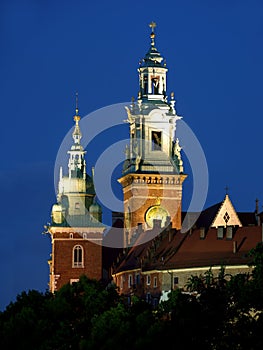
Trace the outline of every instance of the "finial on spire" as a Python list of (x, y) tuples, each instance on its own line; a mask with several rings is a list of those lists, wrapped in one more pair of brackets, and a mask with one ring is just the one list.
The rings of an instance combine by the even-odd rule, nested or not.
[(78, 106), (78, 92), (76, 92), (75, 97), (75, 105), (76, 103), (75, 112), (74, 120), (77, 124), (80, 119), (80, 116), (78, 115), (79, 111)]
[(228, 193), (229, 187), (227, 186), (225, 187), (226, 195), (228, 195)]
[(154, 30), (156, 26), (156, 23), (152, 21), (149, 25), (150, 28), (152, 29), (150, 37), (151, 37), (151, 44), (153, 47), (155, 43), (154, 42), (155, 35)]
[(78, 114), (78, 92), (76, 92), (75, 97), (76, 109), (75, 107), (76, 113), (77, 116)]
[(154, 33), (154, 30), (156, 26), (156, 23), (152, 21), (149, 25), (150, 28), (152, 28), (152, 33)]

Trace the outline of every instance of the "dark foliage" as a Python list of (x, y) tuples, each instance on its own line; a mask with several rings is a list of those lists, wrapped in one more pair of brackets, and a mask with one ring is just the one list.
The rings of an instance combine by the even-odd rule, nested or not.
[(7, 306), (6, 310), (0, 313), (0, 349), (63, 350), (61, 349), (91, 350), (118, 349), (133, 350), (169, 348), (201, 348), (205, 350), (257, 350), (263, 348), (263, 247), (260, 243), (251, 253), (253, 270), (251, 275), (247, 274), (240, 274), (233, 276), (226, 275), (223, 266), (218, 276), (214, 276), (211, 269), (201, 276), (191, 276), (184, 290), (177, 289), (171, 292), (167, 301), (161, 303), (154, 310), (147, 302), (133, 297), (131, 305), (127, 305), (126, 300), (118, 294), (114, 285), (104, 286), (99, 282), (82, 276), (79, 282), (66, 285), (54, 294), (48, 292), (43, 293), (33, 290), (19, 294), (16, 301)]

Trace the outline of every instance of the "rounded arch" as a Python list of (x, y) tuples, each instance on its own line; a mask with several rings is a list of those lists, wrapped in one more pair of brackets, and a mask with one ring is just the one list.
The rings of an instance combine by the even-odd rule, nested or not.
[(74, 246), (72, 252), (72, 266), (75, 267), (84, 267), (84, 249), (82, 245), (78, 244)]

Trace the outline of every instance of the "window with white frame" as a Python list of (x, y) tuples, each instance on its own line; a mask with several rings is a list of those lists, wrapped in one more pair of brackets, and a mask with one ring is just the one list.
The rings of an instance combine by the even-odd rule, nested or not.
[(73, 249), (73, 267), (84, 267), (84, 260), (83, 247), (80, 245), (75, 245)]
[(146, 284), (149, 285), (151, 284), (151, 277), (152, 276), (148, 275), (146, 277)]
[(132, 274), (129, 274), (128, 279), (128, 288), (131, 288), (133, 284), (133, 278)]
[(76, 283), (79, 282), (79, 279), (70, 279), (70, 284)]

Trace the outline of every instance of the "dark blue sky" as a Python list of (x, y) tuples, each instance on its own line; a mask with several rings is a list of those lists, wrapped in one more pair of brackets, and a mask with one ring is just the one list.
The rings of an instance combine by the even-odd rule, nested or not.
[[(50, 218), (50, 208), (55, 201), (54, 178), (54, 165), (60, 144), (73, 124), (75, 91), (79, 92), (80, 115), (84, 116), (102, 107), (127, 101), (137, 95), (138, 87), (137, 69), (139, 61), (145, 54), (150, 44), (148, 24), (153, 20), (157, 22), (156, 35), (156, 46), (166, 59), (168, 68), (168, 92), (174, 91), (177, 102), (177, 112), (194, 132), (202, 146), (206, 157), (209, 173), (209, 188), (206, 207), (224, 199), (226, 185), (235, 208), (239, 211), (254, 211), (256, 197), (262, 210), (263, 200), (263, 167), (261, 158), (263, 143), (262, 133), (263, 69), (263, 3), (259, 0), (232, 0), (136, 1), (132, 2), (116, 1), (44, 1), (2, 0), (0, 6), (0, 47), (1, 131), (0, 192), (1, 196), (0, 295), (1, 310), (21, 292), (28, 289), (47, 290), (48, 268), (47, 261), (51, 249), (49, 238), (41, 234), (46, 223)], [(189, 198), (191, 189), (186, 180), (184, 184), (185, 198)], [(88, 149), (87, 164), (93, 151)]]

